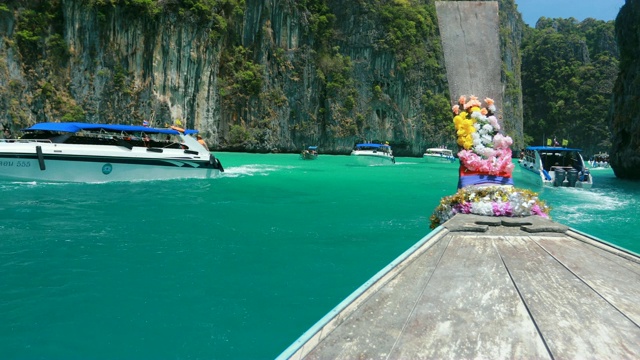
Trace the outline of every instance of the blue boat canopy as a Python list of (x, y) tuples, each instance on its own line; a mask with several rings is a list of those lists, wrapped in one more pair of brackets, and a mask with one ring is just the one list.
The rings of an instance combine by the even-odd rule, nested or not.
[(317, 150), (318, 146), (310, 146), (309, 145), (308, 150)]
[(539, 151), (549, 151), (566, 152), (575, 151), (579, 152), (583, 151), (581, 149), (573, 148), (554, 147), (548, 146), (530, 146), (525, 149), (526, 150)]
[[(48, 122), (38, 123), (21, 131), (52, 131), (69, 132), (74, 133), (85, 130), (95, 131), (126, 132), (130, 133), (141, 132), (149, 134), (165, 134), (176, 135), (180, 134), (177, 130), (156, 128), (142, 126), (132, 125), (104, 124), (96, 124), (73, 122), (64, 122), (62, 123)], [(198, 133), (198, 130), (185, 130), (184, 133), (188, 135)]]

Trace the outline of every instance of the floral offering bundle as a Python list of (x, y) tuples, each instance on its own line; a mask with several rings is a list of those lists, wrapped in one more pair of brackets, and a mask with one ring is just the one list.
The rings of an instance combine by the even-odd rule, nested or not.
[(500, 124), (495, 115), (496, 109), (493, 99), (485, 98), (482, 104), (475, 95), (468, 98), (461, 96), (457, 104), (452, 108), (454, 115), (453, 120), (457, 134), (457, 142), (461, 149), (458, 153), (460, 164), (458, 190), (456, 194), (442, 198), (439, 205), (434, 211), (431, 217), (431, 229), (435, 228), (457, 214), (472, 214), (490, 216), (520, 217), (533, 215), (549, 217), (550, 208), (540, 199), (536, 193), (525, 189), (518, 189), (513, 186), (512, 173), (514, 168), (510, 146), (514, 143), (511, 138), (500, 133)]
[(491, 216), (521, 217), (535, 215), (549, 218), (550, 209), (545, 202), (539, 199), (537, 193), (524, 189), (518, 189), (512, 186), (495, 185), (497, 186), (471, 186), (460, 189), (456, 194), (442, 198), (439, 205), (434, 211), (431, 217), (431, 230), (435, 228), (457, 214), (471, 214)]
[(511, 160), (512, 154), (510, 147), (513, 142), (511, 138), (500, 133), (500, 125), (495, 115), (496, 110), (493, 99), (488, 98), (484, 99), (485, 107), (476, 96), (470, 96), (468, 101), (465, 96), (461, 96), (457, 104), (452, 109), (455, 116), (453, 120), (457, 133), (457, 142), (461, 149), (458, 154), (461, 163), (460, 174), (460, 187), (485, 183), (491, 183), (509, 185), (513, 184), (511, 177), (514, 166)]

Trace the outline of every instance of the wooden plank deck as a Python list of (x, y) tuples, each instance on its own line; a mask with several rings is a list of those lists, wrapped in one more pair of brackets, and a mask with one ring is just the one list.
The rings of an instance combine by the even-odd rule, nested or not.
[(339, 305), (281, 354), (279, 359), (382, 359), (446, 358), (609, 359), (640, 358), (640, 257), (564, 226), (538, 217), (516, 218), (490, 218), (471, 215), (458, 215), (420, 241)]

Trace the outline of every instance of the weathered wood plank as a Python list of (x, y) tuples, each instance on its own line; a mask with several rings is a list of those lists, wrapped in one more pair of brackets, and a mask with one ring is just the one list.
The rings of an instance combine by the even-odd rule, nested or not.
[(305, 359), (344, 359), (365, 358), (369, 359), (386, 358), (397, 338), (401, 334), (404, 323), (409, 316), (416, 302), (434, 270), (438, 261), (449, 243), (448, 235), (432, 244), (424, 244), (430, 247), (405, 266), (397, 268), (402, 272), (397, 276), (385, 283), (383, 287), (360, 302), (357, 308), (336, 328), (326, 335), (322, 342), (307, 355)]
[(640, 328), (622, 314), (543, 249), (537, 242), (559, 241), (557, 236), (543, 241), (544, 237), (514, 237), (508, 237), (509, 242), (496, 242), (500, 253), (525, 303), (554, 358), (585, 358), (608, 359), (637, 358), (640, 354)]
[(588, 244), (564, 237), (566, 238), (552, 240), (543, 238), (535, 239), (543, 248), (601, 296), (638, 325), (640, 325), (640, 277), (640, 264)]
[[(634, 304), (640, 297), (640, 257), (569, 229), (553, 233), (528, 234), (520, 228), (495, 222), (482, 234), (465, 232), (486, 220), (457, 215), (437, 232), (424, 238), (346, 299), (286, 350), (279, 359), (309, 359), (342, 358), (354, 359), (459, 358), (498, 358), (617, 359), (640, 358), (640, 328), (637, 319), (640, 306)], [(551, 229), (542, 220), (536, 219), (535, 229)]]
[(502, 238), (477, 235), (473, 236), (458, 234), (452, 236), (449, 246), (440, 261), (390, 357), (402, 359), (415, 358), (489, 358), (493, 359), (508, 358), (549, 358), (548, 352), (517, 293), (495, 247), (494, 242), (505, 242)]
[(620, 263), (621, 266), (628, 267), (632, 271), (636, 273), (638, 272), (638, 267), (634, 264), (640, 264), (640, 258), (638, 255), (626, 250), (619, 249), (608, 244), (598, 241), (594, 238), (588, 237), (582, 234), (572, 231), (567, 232), (567, 234), (570, 238), (573, 238), (602, 250), (604, 250), (612, 256), (620, 257), (628, 260), (628, 262)]

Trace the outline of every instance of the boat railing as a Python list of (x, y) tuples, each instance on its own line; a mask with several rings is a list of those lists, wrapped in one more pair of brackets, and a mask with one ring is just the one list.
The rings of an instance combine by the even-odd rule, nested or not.
[(20, 138), (16, 139), (0, 139), (0, 142), (13, 143), (51, 143), (53, 142), (49, 139), (23, 139)]
[(522, 160), (523, 165), (527, 168), (533, 170), (535, 166), (536, 160), (534, 156), (526, 155), (525, 155)]
[(177, 142), (172, 142), (170, 141), (165, 144), (159, 147), (165, 148), (169, 148), (178, 149), (182, 148), (187, 145), (185, 145)]

